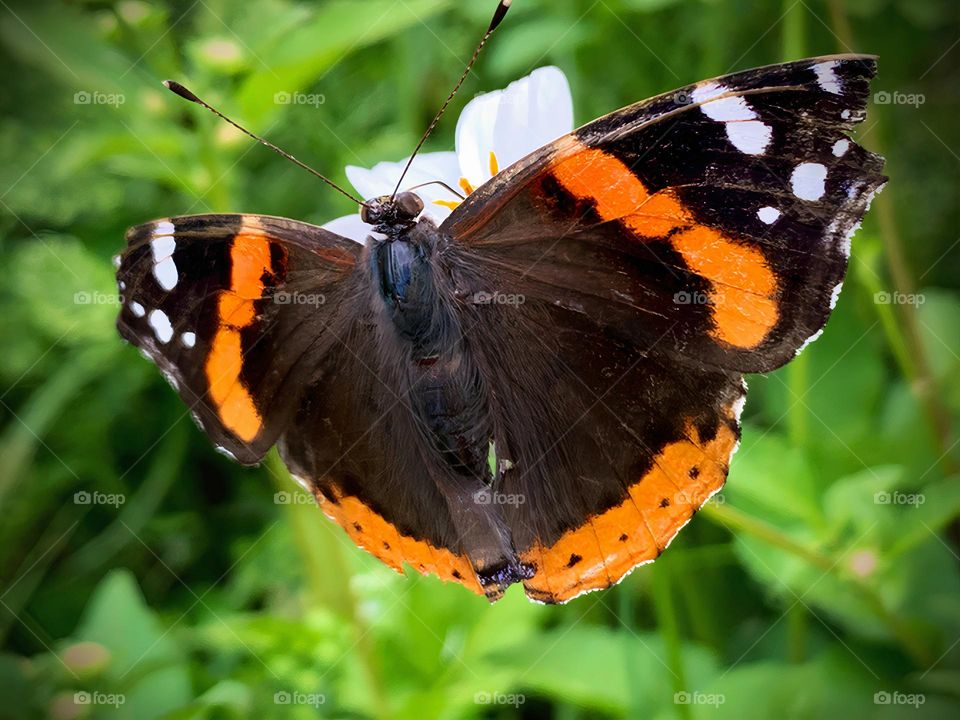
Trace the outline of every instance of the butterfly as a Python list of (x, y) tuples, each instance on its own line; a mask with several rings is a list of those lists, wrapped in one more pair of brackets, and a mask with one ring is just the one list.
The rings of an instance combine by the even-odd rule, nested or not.
[(118, 331), (161, 369), (216, 446), (243, 464), (256, 464), (274, 444), (291, 472), (354, 542), (399, 572), (405, 566), (452, 581), (494, 601), (516, 582), (534, 602), (557, 603), (618, 583), (633, 568), (656, 559), (699, 508), (723, 486), (739, 439), (746, 373), (765, 373), (784, 365), (821, 332), (837, 299), (848, 263), (851, 238), (883, 182), (883, 159), (856, 144), (847, 133), (863, 119), (876, 58), (836, 54), (759, 68), (693, 84), (603, 116), (529, 154), (471, 192), (439, 226), (423, 213), (423, 199), (413, 190), (367, 199), (359, 210), (371, 233), (364, 245), (297, 220), (253, 214), (205, 214), (158, 219), (129, 229), (116, 276), (123, 296)]

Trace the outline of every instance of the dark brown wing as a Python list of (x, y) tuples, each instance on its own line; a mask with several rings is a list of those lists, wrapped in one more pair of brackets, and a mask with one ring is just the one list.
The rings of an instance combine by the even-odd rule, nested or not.
[(439, 228), (453, 239), (447, 254), (463, 304), (463, 327), (490, 389), (498, 453), (509, 467), (494, 480), (495, 491), (524, 501), (503, 507), (516, 552), (531, 574), (523, 582), (531, 599), (556, 603), (617, 582), (636, 565), (653, 560), (708, 497), (722, 487), (739, 434), (739, 416), (745, 397), (740, 373), (768, 371), (788, 361), (825, 324), (846, 271), (850, 238), (882, 182), (881, 159), (857, 146), (846, 133), (863, 118), (875, 59), (863, 56), (833, 56), (768, 67), (701, 83), (625, 109), (591, 123), (522, 160), (470, 195)]
[(290, 420), (302, 390), (311, 382), (321, 359), (337, 337), (347, 289), (344, 284), (363, 246), (315, 226), (280, 218), (255, 215), (194, 215), (158, 220), (132, 228), (127, 234), (127, 247), (120, 257), (117, 278), (123, 304), (118, 320), (119, 333), (159, 367), (219, 449), (248, 465), (260, 460)]
[(816, 58), (757, 69), (701, 83), (631, 106), (595, 121), (518, 162), (470, 195), (440, 228), (484, 261), (502, 268), (523, 292), (583, 314), (646, 347), (654, 340), (682, 362), (691, 360), (734, 371), (765, 372), (786, 363), (826, 322), (846, 270), (851, 236), (883, 181), (882, 160), (851, 141), (846, 133), (864, 117), (869, 81), (877, 70), (874, 57), (845, 55)]

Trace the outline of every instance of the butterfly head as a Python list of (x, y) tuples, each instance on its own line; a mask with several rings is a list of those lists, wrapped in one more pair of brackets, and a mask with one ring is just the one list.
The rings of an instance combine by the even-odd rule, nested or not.
[(392, 229), (405, 229), (412, 225), (424, 208), (424, 204), (421, 198), (413, 192), (400, 192), (394, 196), (386, 195), (368, 200), (360, 209), (360, 215), (362, 221), (388, 233)]

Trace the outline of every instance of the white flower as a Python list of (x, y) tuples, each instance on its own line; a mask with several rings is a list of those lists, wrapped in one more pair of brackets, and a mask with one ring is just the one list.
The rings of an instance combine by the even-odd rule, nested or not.
[[(502, 90), (476, 96), (464, 109), (458, 121), (456, 132), (456, 152), (421, 153), (415, 158), (401, 190), (432, 181), (441, 181), (465, 194), (469, 194), (502, 170), (544, 145), (573, 130), (573, 112), (571, 95), (565, 75), (556, 67), (549, 66), (538, 69)], [(370, 169), (348, 166), (346, 172), (348, 179), (364, 200), (391, 194), (408, 159), (397, 162), (382, 162)], [(425, 203), (424, 213), (440, 224), (461, 201), (441, 185), (430, 185), (415, 190)], [(362, 222), (357, 212), (334, 220), (324, 225), (326, 229), (362, 243), (372, 233), (372, 227)]]

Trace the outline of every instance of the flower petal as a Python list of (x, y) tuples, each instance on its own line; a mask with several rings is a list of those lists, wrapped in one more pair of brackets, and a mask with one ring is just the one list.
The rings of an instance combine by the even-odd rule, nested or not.
[(326, 223), (322, 227), (329, 231), (365, 245), (367, 237), (373, 234), (373, 228), (361, 220), (358, 212), (353, 214), (342, 216)]
[(456, 131), (456, 152), (459, 162), (460, 173), (474, 189), (491, 177), (489, 158), (489, 154), (494, 148), (494, 133), (501, 97), (504, 91), (493, 91), (476, 97), (467, 104), (459, 118)]
[(474, 190), (498, 172), (546, 144), (573, 130), (573, 106), (569, 86), (565, 76), (559, 68), (548, 66), (536, 70), (531, 74), (512, 83), (505, 90), (491, 92), (474, 98), (464, 109), (457, 126), (457, 151), (461, 173)]
[(545, 145), (573, 130), (573, 105), (569, 85), (563, 72), (558, 67), (546, 66), (536, 70), (528, 76), (509, 85), (501, 96), (496, 122), (492, 149), (495, 153), (499, 168), (503, 169)]

